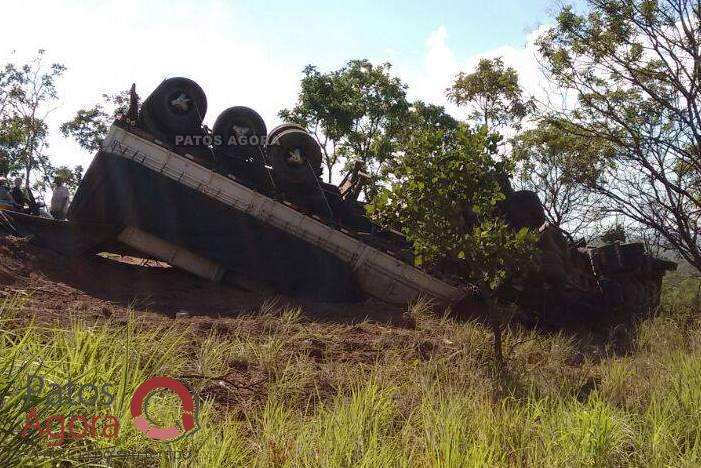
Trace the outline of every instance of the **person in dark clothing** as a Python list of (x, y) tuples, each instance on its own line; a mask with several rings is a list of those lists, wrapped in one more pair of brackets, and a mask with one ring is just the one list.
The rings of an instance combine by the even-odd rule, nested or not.
[(7, 180), (3, 177), (0, 176), (0, 202), (4, 205), (13, 205), (13, 200), (10, 194), (10, 191), (7, 185)]
[(12, 198), (17, 206), (17, 208), (24, 211), (26, 200), (25, 196), (21, 188), (22, 183), (23, 181), (22, 177), (16, 177), (14, 180), (14, 186), (10, 192)]

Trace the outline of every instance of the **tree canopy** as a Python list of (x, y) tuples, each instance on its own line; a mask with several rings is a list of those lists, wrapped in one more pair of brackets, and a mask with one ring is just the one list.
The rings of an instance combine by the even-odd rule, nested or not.
[(701, 269), (701, 228), (698, 221), (701, 210), (701, 195), (699, 183), (701, 179), (701, 100), (698, 93), (701, 87), (701, 8), (694, 0), (588, 0), (588, 12), (579, 15), (572, 7), (563, 7), (557, 17), (556, 25), (538, 41), (546, 73), (553, 82), (576, 96), (577, 102), (565, 111), (550, 110), (549, 118), (558, 123), (560, 130), (588, 142), (602, 142), (613, 150), (602, 153), (581, 153), (580, 158), (593, 158), (579, 167), (600, 166), (605, 169), (592, 183), (593, 189), (607, 199), (602, 208), (609, 215), (623, 215), (639, 225), (659, 233), (667, 244), (698, 269)]
[(60, 130), (64, 137), (72, 137), (81, 147), (90, 152), (95, 152), (100, 148), (112, 122), (120, 115), (126, 114), (128, 110), (130, 102), (130, 95), (128, 90), (114, 94), (102, 94), (102, 102), (95, 104), (92, 108), (78, 110), (73, 118), (60, 126)]
[(47, 140), (48, 130), (46, 119), (52, 109), (50, 105), (58, 99), (57, 83), (67, 68), (58, 63), (46, 64), (44, 58), (45, 51), (40, 49), (34, 59), (25, 65), (6, 64), (0, 73), (0, 167), (4, 173), (22, 173), (28, 186), (32, 181), (36, 187), (41, 189), (48, 183), (55, 171), (47, 152), (48, 146)]
[(406, 99), (406, 85), (398, 78), (390, 75), (391, 66), (388, 62), (376, 66), (367, 60), (351, 60), (343, 68), (322, 74), (316, 67), (310, 65), (305, 68), (297, 103), (293, 108), (280, 111), (280, 118), (303, 125), (314, 135), (322, 148), (328, 181), (332, 180), (333, 170), (340, 161), (348, 162), (355, 159), (363, 162), (373, 181), (367, 186), (366, 195), (370, 199), (377, 191), (384, 167), (393, 152), (397, 134), (400, 130), (409, 105)]
[(510, 125), (518, 126), (523, 118), (529, 113), (533, 106), (533, 102), (529, 99), (524, 98), (522, 89), (519, 83), (518, 74), (514, 68), (505, 66), (502, 57), (481, 59), (473, 72), (469, 73), (462, 72), (458, 74), (453, 85), (446, 90), (448, 99), (460, 106), (468, 106), (471, 110), (470, 118), (476, 122), (494, 130), (501, 126)]
[(574, 236), (590, 234), (593, 227), (603, 219), (600, 212), (601, 196), (591, 189), (591, 185), (605, 170), (604, 164), (614, 153), (615, 149), (605, 142), (592, 142), (561, 130), (562, 125), (544, 119), (534, 127), (519, 133), (513, 140), (513, 157), (518, 166), (518, 181), (522, 187), (538, 193), (544, 207), (547, 219), (552, 225), (565, 229)]
[(461, 123), (455, 130), (426, 128), (415, 132), (407, 142), (403, 154), (396, 163), (392, 182), (377, 198), (371, 209), (372, 214), (390, 224), (400, 226), (402, 231), (412, 242), (421, 262), (439, 261), (446, 257), (461, 264), (462, 274), (473, 281), (486, 284), (492, 289), (496, 289), (507, 276), (524, 271), (532, 256), (534, 235), (525, 229), (515, 233), (502, 219), (498, 204), (505, 199), (501, 184), (507, 167), (494, 158), (500, 137), (488, 133), (486, 129), (474, 130)]

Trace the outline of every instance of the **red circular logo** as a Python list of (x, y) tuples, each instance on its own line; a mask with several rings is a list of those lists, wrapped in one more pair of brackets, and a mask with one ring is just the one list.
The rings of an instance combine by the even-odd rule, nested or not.
[[(173, 441), (185, 436), (197, 429), (197, 401), (194, 395), (194, 391), (186, 384), (174, 378), (165, 376), (157, 376), (149, 379), (140, 385), (136, 390), (131, 400), (130, 409), (135, 427), (149, 438), (160, 441)], [(179, 396), (182, 408), (181, 419), (181, 427), (175, 426), (161, 428), (148, 417), (148, 400), (155, 390), (171, 390)]]

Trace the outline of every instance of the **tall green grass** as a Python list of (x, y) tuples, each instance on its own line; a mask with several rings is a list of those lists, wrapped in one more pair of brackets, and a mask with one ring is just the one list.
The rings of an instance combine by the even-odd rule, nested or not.
[[(618, 467), (623, 466), (701, 466), (701, 329), (697, 316), (696, 293), (680, 299), (679, 286), (690, 292), (694, 287), (676, 285), (667, 289), (660, 316), (640, 325), (634, 353), (617, 357), (604, 349), (590, 353), (574, 338), (512, 329), (505, 336), (509, 370), (498, 373), (491, 364), (490, 335), (481, 325), (431, 317), (424, 309), (414, 311), (416, 330), (393, 329), (365, 323), (356, 326), (308, 324), (297, 309), (281, 309), (271, 302), (259, 313), (229, 322), (226, 329), (213, 328), (206, 337), (176, 321), (165, 325), (147, 324), (132, 315), (125, 324), (109, 321), (99, 324), (76, 320), (68, 328), (28, 326), (21, 320), (24, 298), (12, 297), (0, 305), (0, 466), (55, 465), (58, 461), (78, 463), (84, 453), (109, 448), (152, 453), (140, 466), (423, 466), (427, 467), (502, 466)], [(28, 408), (24, 386), (31, 375), (40, 375), (49, 383), (72, 381), (114, 384), (115, 401), (107, 408), (50, 407), (40, 397), (31, 402), (43, 414), (101, 413), (119, 416), (120, 430), (118, 439), (67, 439), (55, 449), (35, 436), (25, 439), (19, 435)], [(221, 392), (204, 391), (197, 433), (169, 445), (150, 441), (131, 426), (128, 403), (137, 385), (154, 375), (240, 375), (245, 367), (251, 379), (263, 381), (253, 388), (236, 388), (207, 379), (191, 380), (198, 390), (219, 386)], [(172, 397), (157, 397), (153, 416), (163, 422), (173, 421), (177, 412)], [(343, 335), (351, 332), (372, 338), (361, 351)], [(570, 356), (584, 351), (584, 359), (572, 364)], [(112, 460), (113, 465), (133, 466), (134, 462)], [(187, 460), (177, 453), (190, 452)]]

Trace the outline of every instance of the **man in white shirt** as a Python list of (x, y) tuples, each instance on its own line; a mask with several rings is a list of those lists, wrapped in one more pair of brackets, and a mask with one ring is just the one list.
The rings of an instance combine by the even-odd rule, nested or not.
[(65, 219), (69, 203), (69, 193), (67, 188), (63, 184), (63, 180), (57, 177), (55, 180), (56, 186), (53, 192), (50, 205), (50, 212), (53, 218), (57, 220), (63, 220)]

